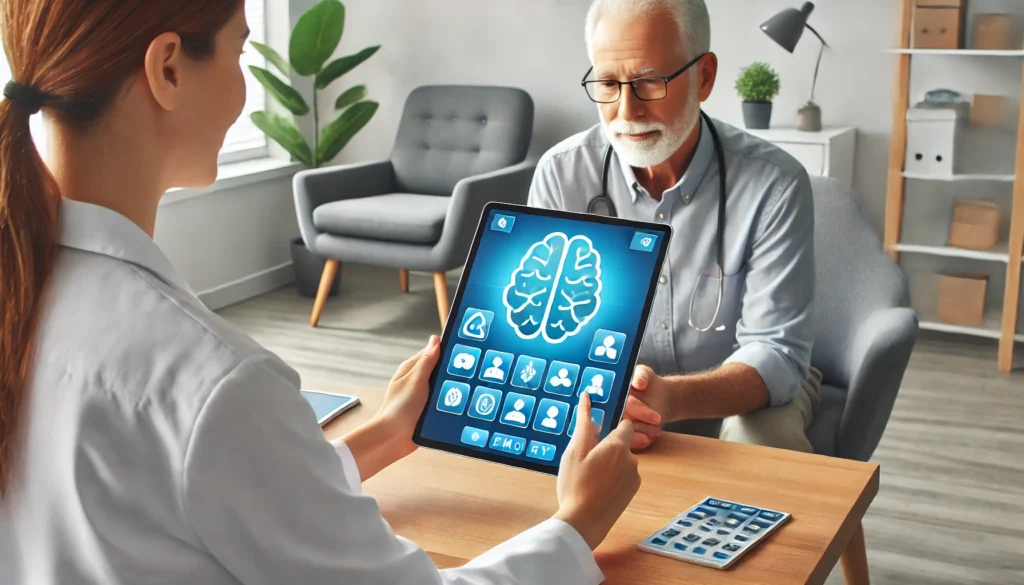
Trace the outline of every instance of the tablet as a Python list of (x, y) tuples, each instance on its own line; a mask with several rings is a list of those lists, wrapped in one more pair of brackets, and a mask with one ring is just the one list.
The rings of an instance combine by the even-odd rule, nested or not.
[(556, 475), (560, 458), (572, 435), (580, 393), (588, 391), (592, 400), (592, 418), (605, 437), (620, 421), (671, 233), (670, 226), (593, 215), (540, 209), (504, 203), (490, 203), (482, 214), (441, 340), (439, 361), (431, 375), (428, 400), (413, 436), (418, 445)]
[(347, 395), (316, 390), (302, 389), (300, 392), (313, 409), (318, 422), (322, 426), (329, 422), (338, 415), (355, 406), (360, 402), (358, 397)]

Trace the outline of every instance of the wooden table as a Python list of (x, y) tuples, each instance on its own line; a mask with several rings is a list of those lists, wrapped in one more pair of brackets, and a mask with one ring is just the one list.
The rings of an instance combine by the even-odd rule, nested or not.
[[(868, 576), (861, 519), (878, 489), (878, 465), (668, 433), (639, 457), (642, 488), (595, 554), (609, 584), (805, 584), (822, 584), (841, 556), (848, 585), (868, 584)], [(383, 514), (396, 533), (410, 539), (426, 550), (440, 568), (456, 567), (551, 516), (557, 508), (555, 477), (422, 448), (364, 483), (364, 492), (375, 497)], [(792, 518), (727, 571), (706, 568), (639, 551), (636, 545), (679, 513), (708, 496), (791, 512)], [(363, 404), (331, 422), (324, 431), (328, 439), (342, 435), (370, 417), (378, 409), (384, 393), (378, 390), (335, 389), (360, 396)], [(331, 386), (310, 384), (317, 389)]]

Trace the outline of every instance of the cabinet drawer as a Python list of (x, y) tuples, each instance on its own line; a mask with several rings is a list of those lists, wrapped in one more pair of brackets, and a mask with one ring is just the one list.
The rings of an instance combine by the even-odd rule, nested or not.
[(809, 175), (814, 176), (821, 176), (826, 174), (824, 166), (825, 160), (824, 147), (820, 145), (799, 143), (783, 142), (775, 142), (775, 145), (787, 152), (799, 161), (806, 169)]

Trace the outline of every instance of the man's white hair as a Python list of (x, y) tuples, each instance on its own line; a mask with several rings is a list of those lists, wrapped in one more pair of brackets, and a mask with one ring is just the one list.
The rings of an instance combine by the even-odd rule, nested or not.
[(690, 60), (703, 53), (710, 51), (711, 35), (709, 14), (704, 0), (594, 0), (587, 14), (585, 32), (588, 54), (593, 58), (592, 36), (601, 17), (608, 12), (617, 12), (644, 17), (666, 10), (672, 17), (677, 25), (681, 42), (680, 50), (684, 53), (679, 58)]

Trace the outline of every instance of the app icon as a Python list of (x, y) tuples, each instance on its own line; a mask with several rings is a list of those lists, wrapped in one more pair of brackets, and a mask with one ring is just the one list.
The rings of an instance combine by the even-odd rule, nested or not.
[(658, 237), (657, 235), (638, 231), (635, 234), (630, 247), (631, 250), (637, 250), (647, 252), (653, 251)]
[(589, 358), (593, 361), (609, 363), (613, 364), (618, 362), (625, 344), (626, 335), (622, 333), (603, 329), (599, 329), (595, 334), (590, 351)]
[(537, 441), (530, 441), (528, 448), (526, 453), (527, 457), (533, 458), (545, 461), (553, 461), (556, 451), (556, 447), (553, 445)]
[(477, 341), (483, 341), (488, 337), (490, 326), (493, 320), (494, 315), (493, 311), (472, 308), (468, 308), (465, 312), (459, 331), (459, 337)]
[(512, 365), (514, 354), (492, 350), (488, 350), (481, 365), (480, 379), (498, 384), (504, 384)]
[(469, 417), (490, 421), (495, 419), (501, 399), (502, 393), (498, 390), (479, 386), (475, 388), (468, 413)]
[(518, 437), (495, 433), (491, 439), (490, 446), (493, 449), (516, 455), (521, 454), (525, 448), (526, 440), (522, 438)]
[(580, 365), (556, 361), (553, 361), (546, 375), (546, 380), (544, 390), (548, 393), (566, 396), (570, 396), (573, 394), (579, 372)]
[(542, 399), (538, 408), (536, 416), (534, 420), (533, 429), (542, 432), (554, 434), (560, 434), (564, 428), (570, 406), (566, 403), (548, 399)]
[(491, 229), (497, 231), (508, 233), (511, 233), (516, 217), (502, 214), (496, 214), (491, 224)]
[(437, 405), (437, 410), (451, 414), (459, 415), (463, 414), (466, 404), (468, 401), (470, 389), (467, 384), (451, 381), (445, 381), (439, 393)]
[(488, 431), (467, 426), (464, 429), (461, 436), (461, 441), (466, 444), (482, 448), (486, 447), (489, 434)]
[[(604, 410), (591, 408), (591, 419), (595, 427), (599, 429), (602, 427), (604, 418)], [(576, 417), (578, 410), (578, 406), (573, 412), (573, 414), (569, 423), (567, 433), (572, 438), (576, 423)]]
[(521, 355), (517, 360), (510, 383), (512, 386), (531, 390), (535, 390), (539, 388), (543, 379), (543, 374), (546, 364), (546, 360), (525, 355)]
[(465, 377), (472, 377), (476, 371), (481, 352), (481, 349), (460, 345), (456, 345), (452, 351), (451, 358), (447, 370), (450, 375)]
[(607, 403), (614, 386), (615, 372), (597, 368), (589, 367), (584, 370), (580, 385), (580, 395), (584, 392), (590, 394), (592, 403)]
[(499, 419), (502, 423), (522, 428), (526, 428), (532, 415), (536, 400), (537, 399), (533, 396), (509, 392), (506, 397)]

